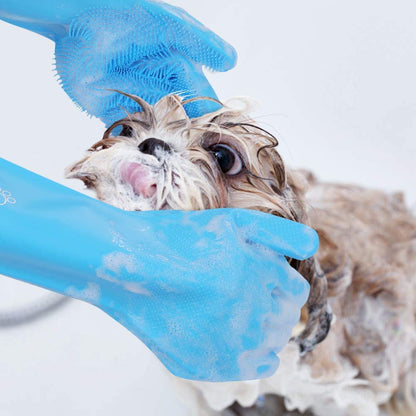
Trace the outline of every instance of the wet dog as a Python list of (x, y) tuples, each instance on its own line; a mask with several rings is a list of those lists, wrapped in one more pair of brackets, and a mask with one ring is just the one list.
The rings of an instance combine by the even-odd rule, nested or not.
[(316, 256), (303, 262), (289, 260), (311, 285), (310, 295), (292, 339), (280, 355), (281, 367), (270, 379), (241, 383), (182, 383), (189, 387), (194, 405), (193, 415), (208, 414), (228, 408), (224, 414), (270, 415), (283, 414), (279, 408), (322, 415), (378, 415), (381, 409), (391, 414), (416, 414), (416, 330), (415, 322), (416, 246), (416, 219), (406, 207), (401, 194), (389, 195), (357, 186), (320, 183), (310, 172), (287, 169), (277, 150), (278, 140), (248, 116), (244, 110), (223, 106), (217, 111), (195, 119), (188, 118), (184, 109), (189, 102), (173, 95), (167, 96), (152, 107), (138, 97), (125, 94), (138, 103), (142, 110), (114, 123), (104, 134), (103, 138), (91, 147), (84, 158), (67, 169), (67, 177), (80, 179), (104, 201), (125, 210), (161, 210), (165, 209), (198, 210), (225, 207), (234, 207), (258, 210), (312, 226), (320, 235), (320, 248)]

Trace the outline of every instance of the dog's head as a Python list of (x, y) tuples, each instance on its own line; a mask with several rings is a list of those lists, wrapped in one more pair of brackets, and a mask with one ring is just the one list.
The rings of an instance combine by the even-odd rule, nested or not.
[[(138, 97), (125, 94), (140, 105), (142, 111), (130, 115), (109, 127), (101, 140), (92, 146), (84, 158), (67, 169), (67, 177), (81, 179), (87, 187), (95, 190), (99, 199), (125, 210), (159, 210), (164, 209), (197, 210), (227, 207), (254, 209), (300, 222), (307, 220), (302, 200), (303, 181), (293, 173), (287, 171), (281, 157), (276, 149), (278, 142), (274, 136), (259, 126), (242, 111), (223, 106), (217, 111), (195, 119), (189, 119), (183, 107), (190, 101), (182, 101), (179, 97), (172, 95), (164, 97), (155, 106), (151, 106)], [(320, 283), (318, 291), (314, 290), (313, 276), (317, 274), (315, 264), (310, 261), (301, 265), (293, 263), (311, 284), (316, 310), (316, 301), (326, 303), (326, 289)], [(303, 349), (311, 349), (305, 344)]]
[(299, 198), (294, 197), (282, 159), (276, 149), (277, 141), (275, 137), (255, 124), (243, 111), (224, 107), (218, 111), (196, 119), (189, 119), (184, 109), (185, 103), (179, 97), (171, 95), (163, 98), (153, 107), (134, 96), (129, 96), (142, 107), (143, 111), (132, 114), (114, 124), (104, 133), (104, 137), (90, 148), (86, 157), (67, 169), (67, 177), (83, 179), (86, 186), (95, 190), (99, 199), (125, 210), (153, 210), (168, 209), (195, 210), (225, 207), (248, 208), (268, 212), (297, 221), (301, 220), (302, 210)]

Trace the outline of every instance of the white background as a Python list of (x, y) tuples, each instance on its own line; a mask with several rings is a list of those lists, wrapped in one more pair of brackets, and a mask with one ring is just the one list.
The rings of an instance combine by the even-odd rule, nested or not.
[[(262, 122), (279, 137), (284, 158), (292, 166), (310, 168), (323, 180), (357, 183), (390, 191), (405, 190), (409, 204), (415, 207), (416, 197), (416, 40), (415, 7), (413, 1), (350, 1), (216, 0), (173, 0), (169, 3), (181, 6), (235, 46), (239, 53), (238, 67), (227, 74), (208, 74), (221, 99), (244, 95), (252, 97), (259, 103), (257, 114)], [(135, 337), (104, 314), (87, 304), (73, 301), (60, 311), (37, 323), (0, 332), (0, 415), (144, 415), (186, 415), (185, 411), (171, 388), (168, 378), (155, 358)], [(75, 107), (58, 85), (52, 71), (53, 44), (49, 40), (0, 22), (1, 55), (0, 80), (0, 156), (80, 191), (81, 185), (63, 178), (64, 167), (81, 156), (82, 152), (101, 136), (103, 127), (99, 121), (90, 119)], [(39, 296), (40, 290), (0, 276), (0, 310)]]

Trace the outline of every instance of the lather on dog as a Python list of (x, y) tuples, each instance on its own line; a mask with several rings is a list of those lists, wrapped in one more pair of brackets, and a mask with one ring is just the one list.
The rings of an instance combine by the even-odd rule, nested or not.
[(258, 210), (311, 225), (320, 235), (320, 249), (314, 258), (301, 262), (291, 262), (311, 285), (310, 295), (292, 339), (280, 355), (281, 366), (273, 377), (259, 381), (215, 384), (182, 381), (189, 395), (187, 400), (194, 406), (193, 415), (199, 414), (256, 415), (310, 414), (321, 416), (371, 416), (380, 414), (399, 415), (416, 415), (416, 289), (416, 219), (406, 207), (401, 194), (389, 195), (355, 186), (320, 183), (309, 172), (288, 170), (276, 149), (277, 139), (257, 125), (244, 111), (223, 106), (220, 110), (196, 119), (189, 119), (184, 109), (185, 102), (173, 95), (165, 97), (152, 107), (138, 97), (127, 95), (140, 105), (143, 111), (129, 115), (111, 126), (100, 141), (92, 146), (85, 158), (67, 168), (67, 177), (82, 179), (87, 187), (95, 190), (99, 199), (125, 210), (153, 210), (168, 209), (195, 210), (225, 207), (234, 207)]

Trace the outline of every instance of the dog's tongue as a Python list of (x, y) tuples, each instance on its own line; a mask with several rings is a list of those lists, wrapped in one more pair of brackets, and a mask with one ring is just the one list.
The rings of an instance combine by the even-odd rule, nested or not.
[(121, 167), (121, 174), (122, 180), (130, 184), (133, 188), (136, 194), (141, 195), (147, 198), (152, 197), (156, 192), (157, 187), (156, 182), (154, 177), (148, 168), (140, 164), (136, 163), (132, 163), (124, 162)]

